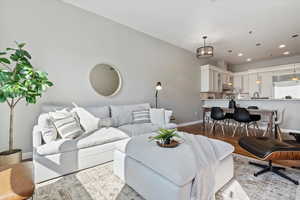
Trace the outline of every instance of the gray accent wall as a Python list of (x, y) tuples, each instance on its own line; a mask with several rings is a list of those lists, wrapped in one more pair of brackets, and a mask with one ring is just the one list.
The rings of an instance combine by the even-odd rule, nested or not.
[[(207, 64), (196, 59), (194, 54), (185, 50), (172, 45), (104, 18), (56, 0), (0, 0), (0, 49), (13, 45), (15, 40), (28, 43), (27, 49), (33, 54), (33, 65), (49, 73), (49, 77), (56, 84), (42, 98), (37, 105), (26, 106), (23, 102), (16, 108), (15, 129), (15, 147), (22, 148), (24, 152), (32, 152), (32, 128), (36, 123), (42, 103), (53, 103), (70, 104), (75, 101), (78, 105), (94, 105), (127, 104), (149, 102), (154, 106), (154, 88), (157, 81), (161, 81), (163, 88), (159, 95), (159, 106), (174, 110), (177, 123), (199, 120), (201, 115), (199, 112), (201, 104), (199, 97), (200, 88), (198, 70), (200, 65)], [(113, 97), (102, 97), (95, 92), (89, 83), (89, 72), (98, 63), (111, 63), (120, 71), (123, 81), (123, 85), (119, 93)], [(8, 145), (8, 110), (6, 105), (0, 104), (0, 151), (6, 149)]]
[(294, 56), (284, 57), (271, 59), (267, 60), (260, 61), (247, 63), (245, 64), (237, 65), (233, 65), (229, 67), (229, 70), (235, 72), (241, 72), (245, 71), (259, 68), (270, 67), (275, 66), (288, 64), (299, 63), (300, 61), (300, 55), (296, 55)]

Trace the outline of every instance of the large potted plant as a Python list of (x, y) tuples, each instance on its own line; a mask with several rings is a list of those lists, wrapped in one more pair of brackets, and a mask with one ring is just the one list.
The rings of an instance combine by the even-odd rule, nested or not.
[(22, 151), (19, 149), (14, 149), (14, 111), (17, 104), (23, 100), (28, 104), (34, 104), (37, 102), (37, 98), (42, 96), (42, 94), (47, 88), (52, 86), (54, 84), (49, 81), (47, 73), (38, 70), (34, 68), (30, 62), (31, 56), (28, 51), (24, 50), (25, 43), (16, 43), (16, 48), (7, 48), (3, 51), (0, 51), (0, 103), (6, 103), (9, 108), (9, 146), (8, 150), (0, 153), (0, 165), (16, 163), (20, 162), (22, 158)]

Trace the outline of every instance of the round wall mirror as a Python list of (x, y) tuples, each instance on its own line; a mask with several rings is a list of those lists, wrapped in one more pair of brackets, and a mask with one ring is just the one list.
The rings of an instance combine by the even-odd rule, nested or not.
[(98, 64), (91, 70), (90, 75), (90, 82), (95, 91), (99, 94), (103, 96), (112, 96), (116, 94), (120, 90), (121, 86), (121, 78), (120, 74), (118, 70), (112, 66), (108, 64)]

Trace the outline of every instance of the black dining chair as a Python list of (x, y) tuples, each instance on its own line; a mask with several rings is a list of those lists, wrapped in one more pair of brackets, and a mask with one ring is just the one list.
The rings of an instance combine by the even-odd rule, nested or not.
[[(253, 122), (254, 127), (258, 128), (256, 129), (259, 130), (259, 127), (257, 122), (261, 120), (261, 115), (255, 114), (250, 114), (250, 116)], [(256, 106), (248, 106), (248, 109), (258, 110), (259, 108)]]
[(224, 125), (224, 121), (226, 118), (226, 116), (223, 110), (219, 107), (212, 107), (211, 110), (211, 118), (213, 123), (211, 129), (210, 133), (211, 135), (214, 129), (215, 129), (216, 125), (220, 125), (221, 126), (223, 135), (225, 136)]
[(246, 108), (236, 108), (233, 114), (233, 119), (238, 123), (235, 128), (233, 133), (232, 137), (234, 137), (237, 130), (240, 126), (244, 124), (243, 129), (244, 127), (246, 131), (246, 135), (249, 136), (249, 127), (250, 125), (254, 125), (254, 121), (251, 117), (250, 113), (249, 112)]

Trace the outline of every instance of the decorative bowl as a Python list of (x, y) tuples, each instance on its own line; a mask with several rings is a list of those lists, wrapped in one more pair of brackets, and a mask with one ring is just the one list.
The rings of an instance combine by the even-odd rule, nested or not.
[(171, 141), (169, 144), (164, 144), (158, 141), (156, 141), (157, 145), (163, 148), (173, 148), (177, 147), (180, 143), (178, 141), (172, 140)]

